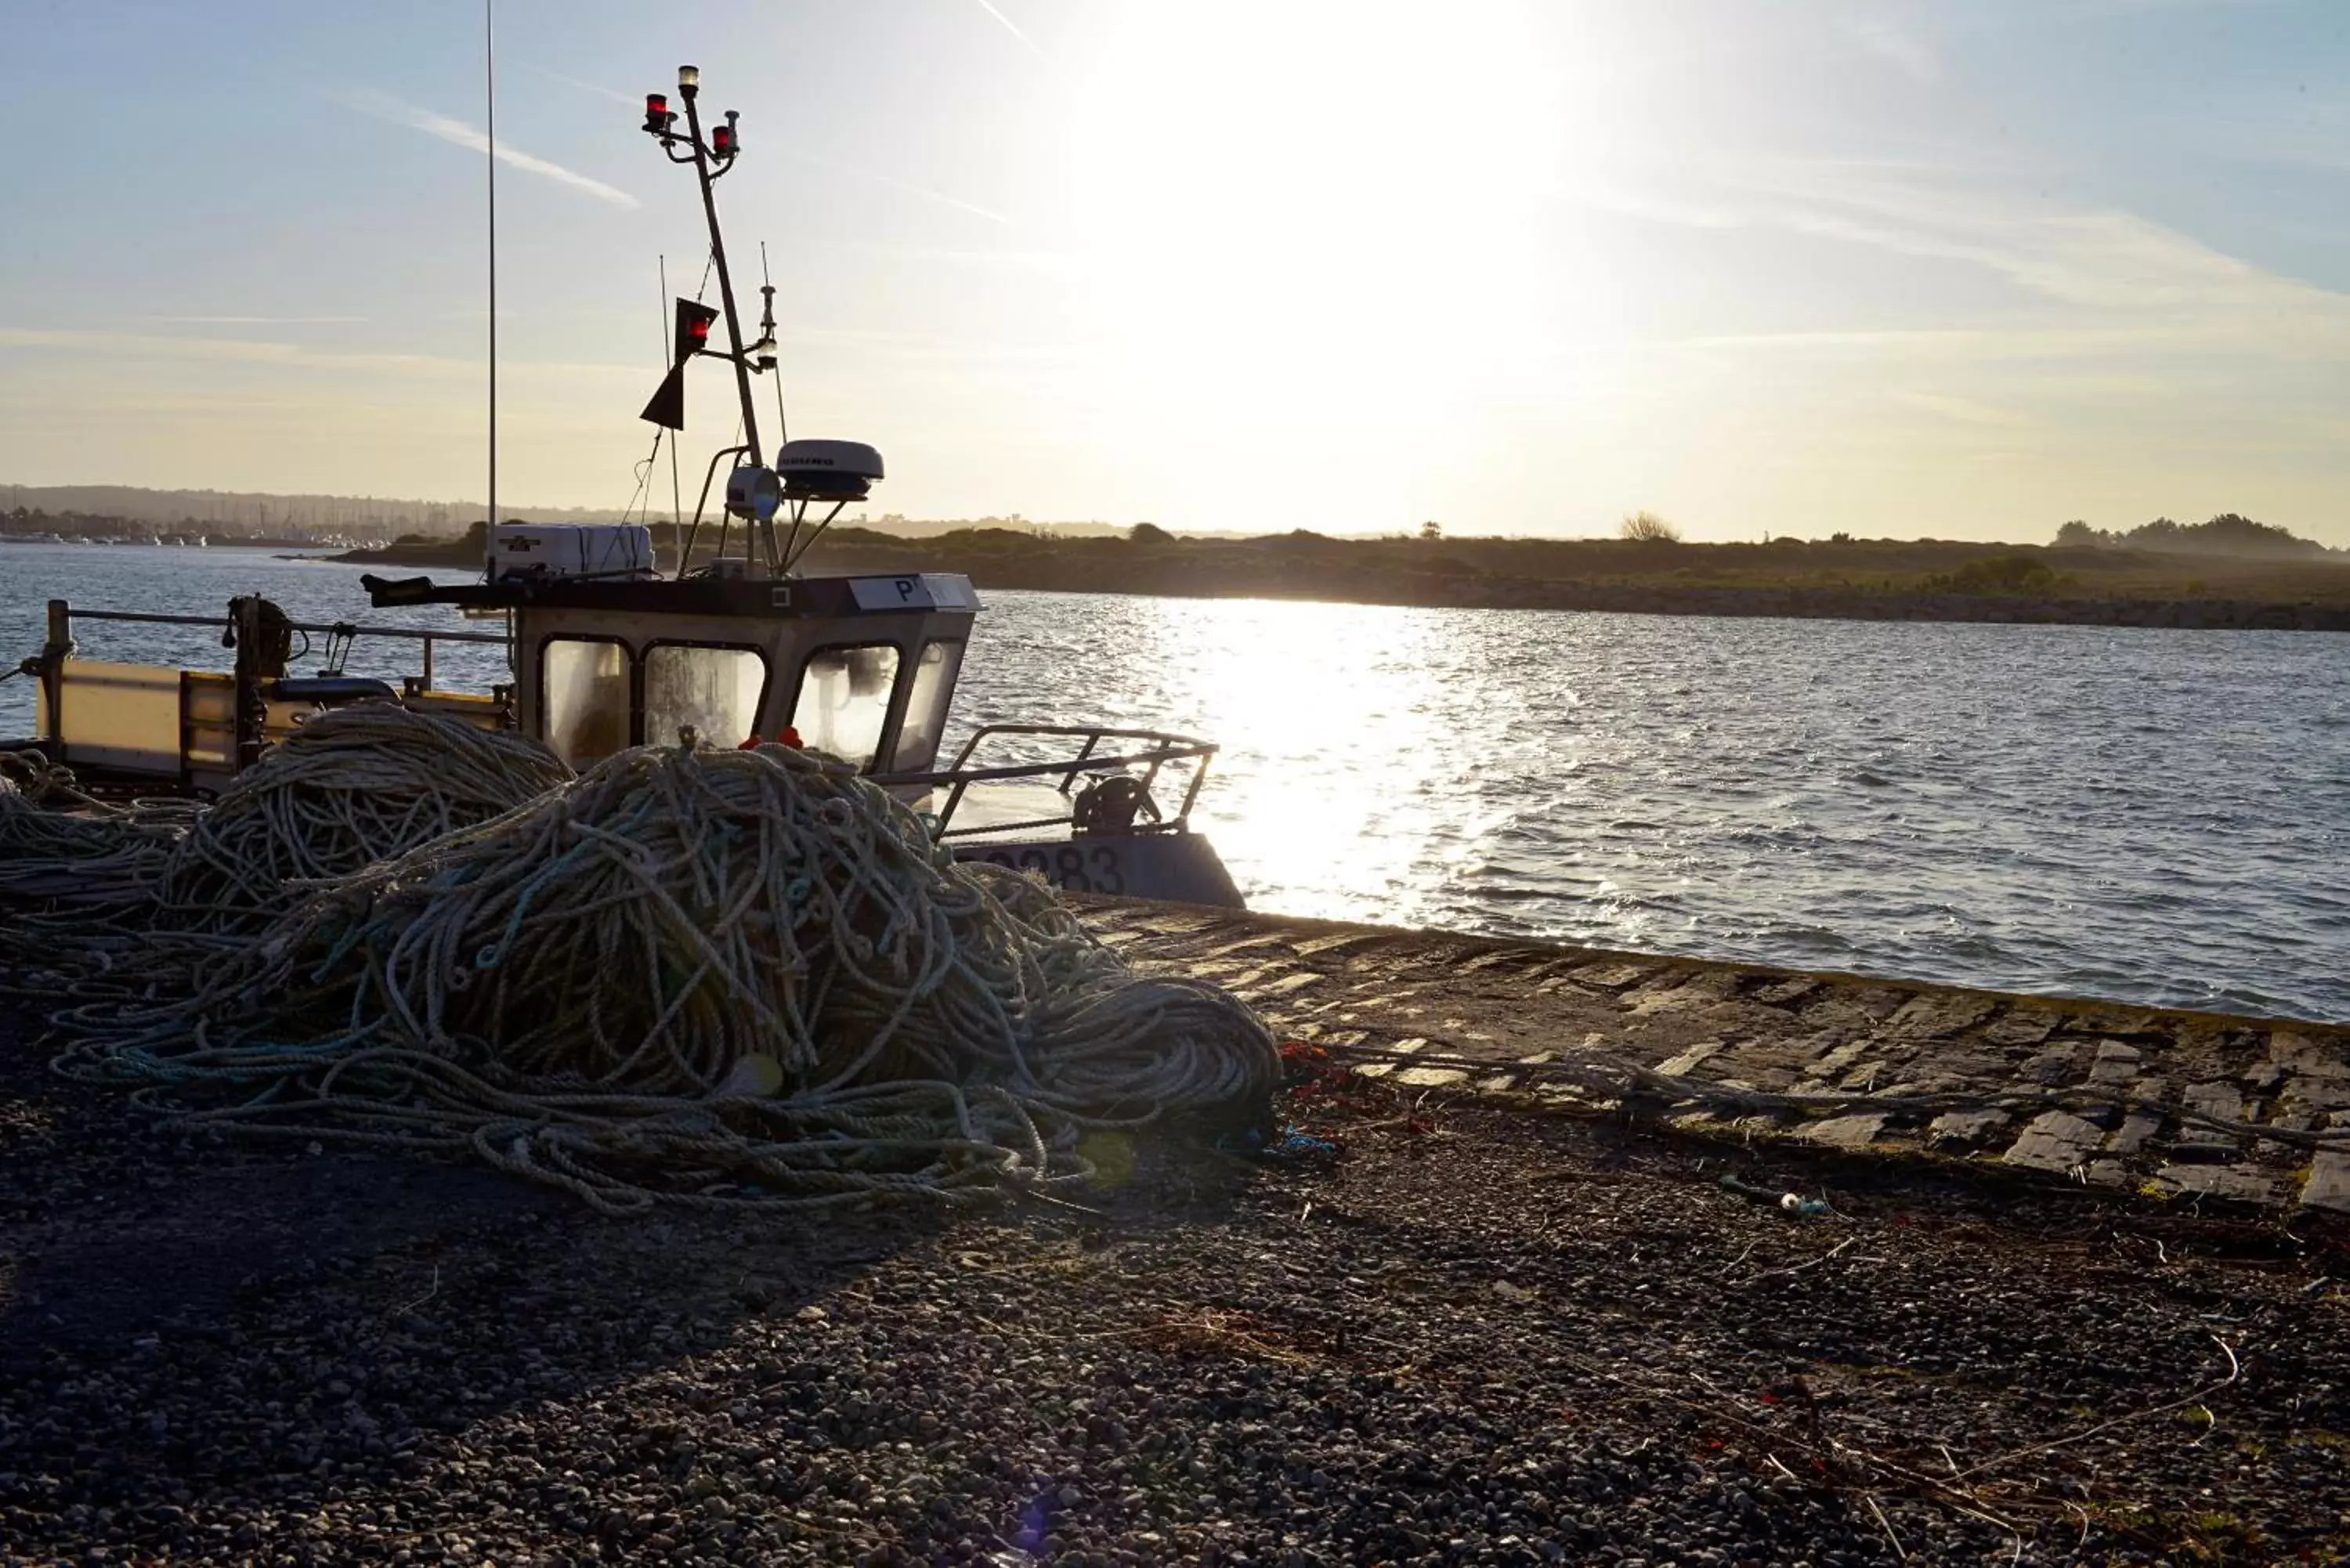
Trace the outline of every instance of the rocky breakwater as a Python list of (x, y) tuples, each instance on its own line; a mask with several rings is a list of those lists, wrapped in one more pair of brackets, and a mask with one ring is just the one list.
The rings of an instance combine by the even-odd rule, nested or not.
[(1367, 1052), (1362, 1071), (1420, 1088), (1477, 1089), (1593, 1108), (1587, 1091), (1555, 1082), (1546, 1066), (1568, 1058), (1609, 1061), (1774, 1095), (1846, 1097), (1827, 1114), (1780, 1107), (1747, 1115), (1660, 1100), (1644, 1109), (1689, 1133), (1783, 1139), (1847, 1151), (1964, 1160), (2114, 1194), (2350, 1216), (2350, 1027), (2150, 1009), (1529, 943), (1103, 901), (1088, 916), (1131, 961), (1227, 986), (1288, 1037)]

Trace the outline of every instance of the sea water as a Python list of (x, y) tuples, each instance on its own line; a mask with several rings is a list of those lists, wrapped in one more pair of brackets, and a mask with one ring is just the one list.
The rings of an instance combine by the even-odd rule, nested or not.
[[(2350, 636), (1471, 611), (993, 591), (967, 663), (949, 746), (978, 722), (1097, 721), (1188, 732), (1222, 742), (1196, 815), (1256, 909), (2166, 1005), (2350, 1020)], [(478, 629), (444, 607), (369, 610), (353, 567), (246, 550), (0, 545), (0, 657), (36, 652), (47, 597), (93, 607), (217, 615), (234, 593), (261, 590), (299, 618)], [(78, 630), (87, 654), (227, 667), (216, 631), (85, 624)], [(479, 687), (505, 677), (502, 650), (446, 645), (437, 656), (440, 683)], [(0, 681), (0, 735), (30, 729), (30, 682)], [(412, 650), (360, 642), (352, 672), (412, 672)]]

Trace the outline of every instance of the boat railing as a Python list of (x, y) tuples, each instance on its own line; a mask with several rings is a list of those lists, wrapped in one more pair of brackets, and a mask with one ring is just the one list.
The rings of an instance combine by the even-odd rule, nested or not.
[[(1058, 794), (1070, 796), (1081, 777), (1143, 770), (1138, 781), (1146, 798), (1170, 764), (1191, 763), (1179, 807), (1151, 822), (1134, 822), (1128, 830), (1139, 833), (1183, 833), (1218, 747), (1211, 742), (1169, 732), (1105, 726), (999, 723), (980, 726), (965, 741), (950, 766), (936, 771), (880, 775), (874, 782), (893, 789), (945, 789), (945, 796), (933, 814), (936, 840), (1076, 825), (1076, 808), (1049, 816), (956, 826), (953, 819), (972, 785), (1055, 779)], [(984, 743), (1016, 737), (1082, 741), (1074, 756), (1054, 761), (972, 766), (972, 760)], [(1111, 742), (1139, 744), (1106, 753), (1100, 748)]]
[[(421, 644), (422, 686), (429, 690), (434, 683), (434, 647), (439, 643), (490, 644), (508, 647), (513, 641), (511, 634), (361, 624), (344, 621), (323, 623), (289, 620), (281, 624), (286, 630), (348, 639), (362, 637), (410, 640)], [(226, 615), (199, 616), (74, 608), (64, 601), (52, 601), (53, 628), (70, 641), (72, 623), (78, 621), (163, 625), (224, 629), (234, 628), (235, 618)]]
[[(388, 698), (490, 729), (512, 724), (511, 689), (497, 687), (486, 695), (436, 691), (433, 650), (443, 642), (507, 646), (511, 639), (496, 632), (290, 619), (256, 595), (233, 600), (225, 616), (76, 608), (61, 598), (47, 601), (47, 639), (39, 655), (18, 667), (39, 680), (35, 742), (54, 761), (78, 768), (93, 782), (172, 780), (186, 789), (215, 789), (258, 759), (267, 743), (285, 738), (307, 712), (347, 702)], [(218, 670), (83, 657), (76, 636), (94, 625), (173, 627), (229, 632), (221, 641), (235, 649), (233, 670)], [(412, 645), (421, 652), (422, 675), (401, 676), (401, 691), (375, 677), (348, 674), (344, 661), (362, 636)], [(295, 632), (303, 635), (302, 659), (318, 658), (324, 666), (315, 677), (288, 675)], [(309, 639), (324, 633), (323, 648)]]

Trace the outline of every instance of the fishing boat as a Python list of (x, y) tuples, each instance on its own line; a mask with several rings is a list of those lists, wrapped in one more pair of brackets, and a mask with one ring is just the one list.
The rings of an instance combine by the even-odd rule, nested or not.
[[(1209, 741), (1165, 731), (1076, 723), (982, 723), (942, 759), (951, 708), (982, 602), (968, 577), (954, 574), (821, 575), (804, 569), (809, 551), (846, 505), (863, 501), (885, 475), (879, 452), (860, 441), (798, 438), (763, 447), (753, 384), (777, 368), (772, 286), (755, 340), (745, 340), (713, 189), (743, 151), (738, 113), (705, 127), (696, 68), (680, 69), (677, 111), (664, 92), (647, 95), (643, 129), (673, 163), (692, 169), (702, 199), (719, 303), (676, 299), (671, 361), (642, 417), (677, 439), (690, 372), (708, 358), (729, 366), (740, 406), (741, 441), (712, 454), (673, 565), (659, 566), (649, 525), (497, 522), (494, 487), (482, 570), (468, 578), (362, 576), (374, 607), (446, 606), (504, 630), (297, 622), (258, 594), (234, 598), (222, 618), (48, 606), (46, 640), (21, 670), (38, 683), (35, 735), (0, 745), (36, 748), (93, 786), (214, 794), (308, 716), (350, 703), (389, 701), (489, 727), (518, 728), (579, 769), (630, 746), (795, 744), (841, 758), (910, 805), (952, 853), (1032, 872), (1068, 890), (1240, 907), (1238, 888), (1191, 816), (1218, 748)], [(91, 622), (213, 628), (235, 657), (225, 671), (81, 658), (75, 628)], [(484, 692), (446, 689), (435, 680), (435, 648), (456, 643), (502, 644), (510, 678)], [(348, 671), (353, 646), (384, 639), (403, 645), (419, 669), (393, 682)], [(295, 670), (296, 638), (324, 658), (311, 673)]]

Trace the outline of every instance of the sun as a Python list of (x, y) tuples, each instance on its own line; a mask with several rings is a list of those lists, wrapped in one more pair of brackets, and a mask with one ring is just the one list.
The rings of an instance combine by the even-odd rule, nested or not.
[(1224, 477), (1251, 490), (1297, 484), (1304, 467), (1317, 490), (1391, 470), (1399, 441), (1442, 440), (1546, 333), (1564, 280), (1545, 265), (1543, 235), (1572, 130), (1569, 82), (1535, 7), (1511, 0), (1466, 0), (1447, 6), (1336, 5), (1318, 0), (1199, 0), (1182, 6), (1124, 9), (1098, 36), (1078, 85), (1066, 140), (1068, 212), (1087, 316), (1109, 372), (1104, 392), (1170, 439), (1203, 441), (1253, 471)]

